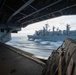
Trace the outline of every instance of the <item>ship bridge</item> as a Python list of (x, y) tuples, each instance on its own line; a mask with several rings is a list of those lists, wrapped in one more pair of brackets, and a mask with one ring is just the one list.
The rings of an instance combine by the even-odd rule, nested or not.
[(0, 38), (2, 42), (4, 37), (6, 39), (3, 41), (7, 41), (5, 40), (9, 37), (10, 40), (9, 34), (14, 32), (14, 33), (19, 31), (19, 29), (20, 31), (22, 27), (25, 27), (30, 24), (41, 21), (52, 18), (64, 15), (75, 15), (76, 13), (76, 1), (74, 0), (0, 0), (0, 35), (1, 33)]

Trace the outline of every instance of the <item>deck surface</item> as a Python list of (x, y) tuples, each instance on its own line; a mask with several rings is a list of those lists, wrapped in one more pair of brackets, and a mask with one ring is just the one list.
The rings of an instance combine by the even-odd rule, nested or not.
[(11, 50), (0, 43), (0, 75), (41, 75), (43, 67), (34, 61), (29, 59), (30, 58), (27, 58)]

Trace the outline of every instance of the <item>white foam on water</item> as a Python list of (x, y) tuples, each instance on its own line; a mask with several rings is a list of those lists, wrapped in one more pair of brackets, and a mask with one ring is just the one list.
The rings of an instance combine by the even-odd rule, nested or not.
[(29, 41), (33, 41), (32, 37), (31, 39), (30, 37)]
[(25, 37), (23, 38), (24, 37), (16, 38), (18, 37), (14, 38), (10, 41), (5, 44), (8, 44), (15, 47), (27, 52), (34, 54), (37, 58), (43, 59), (47, 59), (49, 57), (53, 50), (57, 50), (55, 49), (59, 47), (57, 46), (60, 46), (62, 42), (59, 41), (59, 42), (43, 41), (39, 39), (38, 41), (37, 39), (34, 41), (28, 41)]
[(35, 39), (34, 41), (36, 42), (40, 42), (42, 40), (40, 39)]
[(52, 43), (49, 41), (41, 41), (40, 44), (46, 45), (50, 45)]

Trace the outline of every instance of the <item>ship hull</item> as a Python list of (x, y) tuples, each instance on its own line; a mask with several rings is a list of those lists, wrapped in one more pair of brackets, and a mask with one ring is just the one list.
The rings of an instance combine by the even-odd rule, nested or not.
[(28, 35), (28, 39), (30, 40), (31, 38), (31, 40), (40, 39), (43, 41), (63, 41), (68, 38), (70, 38), (76, 40), (76, 36), (72, 36), (64, 35), (57, 35), (45, 36), (38, 36)]

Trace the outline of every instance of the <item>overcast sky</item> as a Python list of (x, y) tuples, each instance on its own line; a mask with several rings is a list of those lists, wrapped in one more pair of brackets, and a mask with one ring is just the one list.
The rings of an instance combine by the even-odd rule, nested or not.
[(42, 29), (43, 25), (44, 27), (47, 22), (49, 25), (49, 29), (53, 30), (52, 29), (52, 28), (54, 25), (57, 29), (59, 26), (59, 29), (64, 30), (66, 29), (66, 24), (69, 24), (71, 28), (71, 30), (76, 30), (76, 15), (71, 15), (67, 16), (63, 16), (50, 19), (43, 21), (31, 24), (24, 28), (21, 28), (23, 29), (16, 34), (11, 34), (14, 36), (21, 36), (19, 35), (24, 36), (30, 34), (32, 34), (36, 31), (34, 30), (38, 30)]

